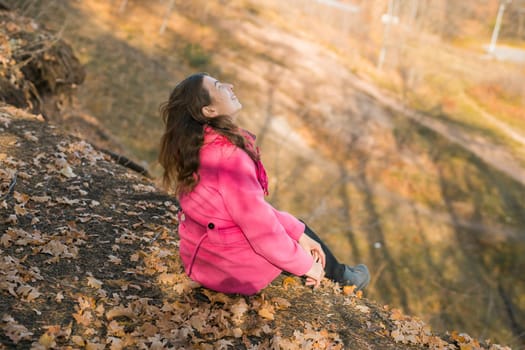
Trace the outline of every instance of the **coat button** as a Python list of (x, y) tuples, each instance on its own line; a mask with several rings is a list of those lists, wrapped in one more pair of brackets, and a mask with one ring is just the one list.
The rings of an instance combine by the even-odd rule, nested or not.
[(209, 223), (208, 226), (209, 229), (214, 229), (215, 225), (213, 223)]

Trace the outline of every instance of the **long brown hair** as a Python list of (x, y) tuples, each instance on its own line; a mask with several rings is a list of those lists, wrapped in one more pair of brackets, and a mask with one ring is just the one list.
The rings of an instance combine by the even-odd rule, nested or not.
[(174, 190), (177, 195), (183, 194), (191, 191), (199, 182), (198, 170), (200, 165), (199, 153), (204, 141), (204, 126), (208, 125), (225, 137), (232, 143), (246, 152), (256, 162), (259, 157), (239, 129), (233, 122), (229, 116), (221, 116), (210, 118), (205, 117), (202, 112), (202, 107), (210, 105), (212, 101), (209, 93), (203, 85), (203, 79), (206, 73), (196, 73), (186, 78), (175, 87), (167, 101), (161, 104), (160, 113), (165, 125), (165, 131), (161, 139), (159, 161), (164, 169), (163, 182), (166, 187)]

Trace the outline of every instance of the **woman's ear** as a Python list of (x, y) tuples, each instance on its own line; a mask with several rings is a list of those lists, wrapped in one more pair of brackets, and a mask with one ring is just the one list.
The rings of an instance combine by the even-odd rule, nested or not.
[(208, 105), (209, 106), (203, 106), (201, 110), (204, 116), (209, 118), (214, 117), (217, 115), (216, 111), (212, 106)]

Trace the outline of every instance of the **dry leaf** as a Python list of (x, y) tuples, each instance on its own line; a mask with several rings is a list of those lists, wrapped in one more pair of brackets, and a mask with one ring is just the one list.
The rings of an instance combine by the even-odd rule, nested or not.
[(398, 329), (394, 330), (391, 333), (392, 338), (397, 342), (400, 342), (404, 341), (404, 337)]
[(107, 331), (109, 335), (120, 337), (124, 336), (125, 334), (124, 326), (120, 325), (116, 320), (112, 320), (107, 326)]
[(285, 289), (288, 289), (289, 286), (297, 286), (299, 284), (296, 280), (296, 279), (290, 276), (288, 276), (283, 280), (282, 284)]
[(9, 315), (3, 315), (2, 321), (7, 324), (0, 326), (3, 330), (5, 335), (10, 338), (13, 343), (16, 344), (22, 340), (26, 339), (30, 339), (33, 333), (28, 331), (26, 327), (16, 322), (14, 318)]
[(199, 285), (196, 285), (194, 281), (188, 280), (186, 279), (181, 282), (177, 283), (174, 284), (172, 288), (177, 294), (181, 294), (185, 293), (185, 292), (197, 287)]
[(100, 317), (105, 313), (105, 308), (103, 303), (99, 303), (96, 308), (95, 311), (96, 315)]
[(232, 320), (236, 325), (240, 324), (242, 320), (242, 316), (247, 312), (249, 308), (244, 298), (239, 298), (239, 300), (234, 304), (230, 307), (230, 309), (233, 315), (232, 316)]
[[(0, 115), (0, 123), (3, 124), (5, 128), (8, 128), (11, 121), (10, 119), (3, 117), (5, 116)], [(1, 156), (5, 156), (5, 154), (4, 153), (0, 153), (0, 160), (5, 159)]]
[(402, 320), (406, 317), (402, 314), (401, 310), (397, 309), (392, 309), (391, 316), (390, 314), (390, 319), (395, 321), (396, 320)]
[(25, 299), (26, 301), (30, 302), (34, 300), (40, 296), (41, 295), (42, 295), (36, 288), (32, 288), (32, 289), (27, 295)]
[(93, 297), (87, 296), (79, 296), (77, 300), (80, 310), (91, 309), (95, 308), (95, 301)]
[(120, 350), (124, 349), (126, 345), (122, 339), (114, 337), (109, 337), (107, 338), (110, 344), (110, 350)]
[(123, 316), (131, 319), (135, 319), (137, 317), (129, 307), (124, 307), (118, 306), (106, 312), (106, 318), (110, 321), (115, 318)]
[(85, 347), (85, 350), (103, 350), (105, 349), (105, 345), (104, 344), (88, 342)]
[(39, 339), (38, 343), (43, 346), (47, 349), (51, 348), (56, 346), (55, 336), (47, 332), (45, 332)]
[(48, 325), (50, 326), (45, 326), (41, 328), (47, 329), (46, 330), (46, 332), (52, 335), (56, 336), (61, 334), (62, 332), (60, 325)]
[(5, 28), (10, 32), (16, 32), (20, 31), (20, 26), (13, 22), (8, 22), (5, 24)]
[(7, 223), (16, 224), (18, 223), (18, 219), (16, 215), (12, 214), (11, 215), (10, 214), (5, 222)]
[(173, 273), (161, 273), (158, 277), (158, 282), (162, 284), (173, 284), (177, 282), (178, 276), (177, 274)]
[(16, 191), (14, 191), (13, 194), (13, 196), (18, 203), (23, 204), (27, 203), (30, 198), (30, 196), (26, 194), (20, 193)]
[(52, 199), (48, 196), (32, 196), (31, 195), (30, 200), (34, 201), (38, 203), (45, 203)]
[(24, 206), (16, 204), (14, 207), (15, 213), (17, 215), (23, 216), (27, 214), (28, 213)]
[(369, 313), (370, 310), (369, 307), (368, 307), (364, 305), (356, 305), (355, 308), (361, 312), (364, 313)]
[(56, 201), (61, 204), (65, 204), (72, 205), (80, 203), (80, 200), (78, 199), (74, 199), (72, 200), (65, 197), (58, 197), (60, 198), (56, 198)]
[(456, 331), (452, 331), (451, 334), (451, 338), (457, 342), (460, 343), (466, 343), (467, 341), (466, 336), (469, 337), (465, 334), (461, 334)]
[(24, 138), (30, 141), (37, 142), (38, 140), (39, 139), (30, 132), (31, 131), (27, 131), (23, 133)]
[(354, 292), (356, 288), (356, 286), (354, 285), (350, 286), (344, 286), (343, 289), (343, 294), (346, 295), (352, 295)]
[(13, 240), (11, 236), (10, 235), (6, 233), (7, 234), (3, 234), (0, 238), (0, 243), (5, 247), (10, 247)]
[(274, 314), (272, 308), (268, 306), (263, 306), (258, 312), (259, 315), (264, 318), (270, 320), (274, 320)]
[(87, 281), (88, 286), (96, 289), (100, 289), (103, 284), (103, 282), (91, 276), (87, 276), (88, 282)]
[(30, 302), (37, 298), (41, 295), (37, 289), (31, 286), (27, 285), (21, 285), (16, 291), (17, 294), (22, 296), (24, 297), (24, 301), (26, 301)]
[(237, 338), (238, 338), (242, 337), (243, 333), (242, 329), (237, 327), (238, 328), (234, 328), (232, 332), (234, 337)]
[(158, 332), (158, 328), (154, 325), (148, 322), (145, 322), (140, 328), (144, 336), (148, 337), (152, 337), (156, 335)]
[(61, 174), (68, 178), (71, 178), (76, 176), (72, 169), (68, 164), (67, 166), (63, 167), (60, 171)]
[(71, 340), (75, 345), (83, 347), (84, 345), (85, 347), (85, 342), (83, 338), (82, 337), (77, 335), (73, 335), (71, 338)]
[(214, 292), (210, 290), (204, 288), (203, 292), (208, 298), (212, 303), (217, 303), (230, 304), (231, 300), (228, 295), (218, 292)]
[(91, 312), (89, 311), (84, 311), (80, 310), (77, 312), (72, 314), (73, 318), (74, 317), (78, 324), (85, 326), (89, 326), (91, 323), (93, 318)]
[(287, 299), (279, 297), (275, 297), (271, 299), (273, 300), (272, 301), (277, 304), (279, 310), (280, 309), (285, 309), (291, 306), (291, 304)]
[(108, 255), (109, 259), (110, 262), (114, 264), (119, 265), (121, 264), (121, 259), (113, 255)]
[(132, 185), (133, 190), (139, 192), (154, 192), (158, 190), (154, 187), (149, 185), (137, 184), (136, 185)]
[(215, 342), (215, 349), (221, 350), (225, 350), (229, 349), (234, 346), (233, 342), (229, 340), (223, 339), (219, 339), (219, 340)]

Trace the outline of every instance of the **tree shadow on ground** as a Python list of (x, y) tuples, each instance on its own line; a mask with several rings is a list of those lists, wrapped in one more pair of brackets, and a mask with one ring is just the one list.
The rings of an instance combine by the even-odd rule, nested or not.
[[(429, 273), (426, 277), (447, 285), (441, 294), (436, 295), (443, 310), (439, 315), (443, 323), (455, 324), (471, 333), (478, 332), (482, 336), (497, 334), (506, 338), (506, 342), (523, 344), (523, 330), (517, 321), (525, 317), (523, 306), (517, 297), (525, 291), (525, 285), (520, 277), (525, 263), (524, 254), (524, 237), (521, 229), (525, 223), (525, 188), (519, 183), (489, 166), (476, 156), (456, 145), (452, 144), (436, 133), (411, 122), (402, 122), (395, 133), (399, 152), (408, 149), (426, 154), (433, 161), (441, 197), (436, 204), (444, 207), (451, 223), (446, 226), (454, 235), (454, 240), (449, 242), (443, 253), (447, 254), (437, 261), (430, 258), (430, 247), (424, 238), (422, 247)], [(505, 227), (516, 227), (512, 234), (504, 235)], [(477, 230), (468, 227), (464, 222), (470, 222)], [(501, 324), (506, 324), (505, 330), (501, 329)]]

